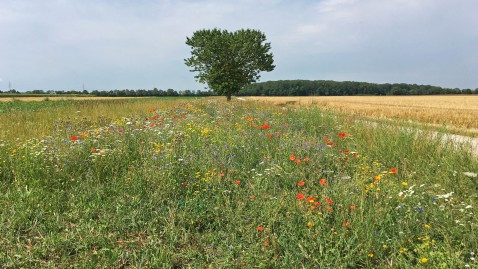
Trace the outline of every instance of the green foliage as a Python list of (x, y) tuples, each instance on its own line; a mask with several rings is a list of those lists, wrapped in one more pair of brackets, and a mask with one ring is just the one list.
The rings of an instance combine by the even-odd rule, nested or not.
[(400, 83), (386, 83), (382, 84), (362, 82), (346, 81), (341, 82), (328, 80), (281, 80), (279, 81), (270, 81), (252, 84), (245, 87), (238, 92), (237, 95), (248, 96), (338, 96), (373, 95), (430, 95), (453, 94), (478, 94), (478, 88), (474, 92), (469, 89), (461, 90), (457, 88), (453, 89), (427, 85), (423, 85)]
[(211, 30), (204, 29), (194, 32), (192, 37), (187, 37), (186, 44), (192, 47), (190, 58), (185, 59), (185, 64), (190, 67), (192, 72), (199, 72), (195, 77), (199, 82), (207, 84), (212, 90), (221, 95), (226, 95), (230, 101), (231, 95), (236, 93), (244, 86), (256, 81), (260, 78), (259, 71), (271, 71), (274, 69), (272, 53), (269, 53), (270, 48), (270, 43), (264, 43), (267, 37), (261, 32), (256, 30), (244, 29), (232, 32), (215, 28)]
[[(478, 171), (477, 159), (456, 146), (400, 126), (378, 125), (373, 127), (345, 116), (315, 109), (293, 109), (270, 107), (241, 102), (222, 103), (215, 100), (181, 100), (151, 108), (145, 101), (144, 113), (120, 118), (106, 124), (88, 129), (72, 126), (73, 132), (19, 142), (13, 140), (0, 143), (0, 267), (5, 268), (250, 268), (476, 268), (478, 211), (477, 183), (471, 172)], [(120, 108), (128, 103), (118, 103)]]

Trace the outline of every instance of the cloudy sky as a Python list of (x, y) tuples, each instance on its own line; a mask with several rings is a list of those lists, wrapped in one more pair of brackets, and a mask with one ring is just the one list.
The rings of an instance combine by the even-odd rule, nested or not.
[(183, 60), (190, 56), (190, 49), (185, 43), (186, 37), (201, 29), (219, 28), (231, 31), (243, 28), (257, 29), (265, 33), (271, 45), (276, 67), (275, 71), (262, 73), (261, 81), (293, 79), (360, 81), (379, 83), (394, 82), (425, 84), (454, 88), (478, 88), (478, 0), (262, 0), (205, 0), (201, 1), (181, 0), (0, 0), (0, 90), (8, 90), (9, 86), (20, 91), (39, 90), (91, 90), (172, 88), (176, 90), (188, 89), (193, 90), (203, 89), (204, 85), (197, 83)]

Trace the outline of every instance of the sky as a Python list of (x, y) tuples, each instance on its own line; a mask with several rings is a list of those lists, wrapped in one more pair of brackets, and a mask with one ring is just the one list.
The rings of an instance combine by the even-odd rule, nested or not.
[(0, 91), (7, 91), (11, 88), (20, 91), (43, 90), (81, 90), (150, 89), (201, 90), (207, 86), (195, 81), (194, 74), (184, 63), (184, 59), (189, 57), (191, 49), (185, 42), (196, 30), (217, 28), (233, 31), (240, 29), (254, 29), (262, 31), (270, 42), (276, 68), (273, 72), (262, 72), (260, 81), (301, 79), (316, 80), (356, 81), (376, 83), (406, 83), (432, 85), (450, 88), (478, 89), (478, 0), (262, 0), (199, 0), (0, 0)]

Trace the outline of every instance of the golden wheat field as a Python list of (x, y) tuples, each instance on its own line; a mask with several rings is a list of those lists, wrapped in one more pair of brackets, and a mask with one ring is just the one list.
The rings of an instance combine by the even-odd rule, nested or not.
[(389, 119), (420, 123), (436, 127), (445, 127), (449, 130), (474, 136), (478, 136), (478, 96), (474, 95), (453, 95), (449, 96), (331, 96), (291, 97), (246, 97), (247, 100), (270, 103), (281, 106), (316, 106), (328, 109), (358, 116), (379, 119)]

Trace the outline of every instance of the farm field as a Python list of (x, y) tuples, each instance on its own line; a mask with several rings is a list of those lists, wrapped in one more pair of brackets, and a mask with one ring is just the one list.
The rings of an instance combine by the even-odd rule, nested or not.
[(478, 159), (469, 152), (464, 144), (444, 143), (440, 138), (445, 132), (432, 137), (416, 130), (378, 121), (374, 129), (353, 115), (319, 106), (304, 106), (301, 100), (281, 100), (275, 106), (263, 101), (249, 102), (237, 100), (227, 103), (224, 98), (141, 98), (114, 100), (72, 100), (0, 103), (0, 238), (0, 268), (101, 267), (142, 268), (470, 268), (477, 267)]
[(322, 108), (328, 109), (367, 118), (407, 122), (420, 124), (424, 127), (435, 129), (445, 129), (449, 131), (474, 137), (478, 137), (478, 96), (474, 95), (450, 95), (448, 96), (324, 96), (318, 97), (314, 96), (308, 97), (247, 97), (248, 100), (271, 103), (279, 105), (318, 106)]

